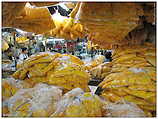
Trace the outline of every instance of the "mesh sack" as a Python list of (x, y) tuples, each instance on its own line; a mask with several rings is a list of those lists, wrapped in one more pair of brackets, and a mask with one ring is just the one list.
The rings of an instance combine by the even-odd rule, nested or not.
[(12, 96), (20, 89), (26, 88), (30, 88), (30, 85), (27, 83), (23, 81), (12, 79), (14, 78), (10, 78), (6, 79), (2, 79), (2, 99), (3, 101), (8, 99)]
[(99, 55), (95, 57), (94, 60), (93, 60), (90, 62), (85, 64), (85, 69), (89, 71), (93, 68), (103, 63), (105, 59), (105, 56), (101, 55)]
[(147, 114), (147, 116), (151, 116), (152, 113), (156, 111), (156, 83), (155, 83), (153, 75), (150, 74), (152, 73), (146, 73), (147, 70), (146, 70), (139, 68), (131, 68), (127, 69), (124, 69), (124, 71), (113, 73), (110, 74), (105, 77), (104, 81), (100, 84), (99, 83), (99, 87), (102, 87), (103, 91), (102, 90), (101, 96), (107, 99), (112, 102), (116, 102), (122, 99), (126, 100), (127, 101), (132, 102), (136, 104), (144, 111), (148, 113), (150, 113), (150, 115)]
[(104, 63), (103, 63), (91, 69), (90, 72), (91, 76), (95, 79), (102, 80), (109, 74), (111, 73), (111, 67), (109, 62), (107, 63), (108, 62)]
[(8, 100), (6, 100), (2, 102), (2, 109), (1, 107), (2, 111), (2, 117), (8, 117), (9, 115), (8, 102)]
[(78, 59), (78, 58), (71, 55), (66, 55), (67, 54), (63, 55), (60, 55), (62, 56), (57, 58), (53, 61), (56, 62), (57, 62), (57, 64), (54, 68), (54, 73), (53, 71), (49, 77), (48, 76), (49, 84), (56, 85), (63, 87), (68, 90), (79, 87), (85, 91), (90, 91), (88, 87), (88, 81), (90, 80), (90, 76), (85, 70), (83, 66), (83, 62)]
[(56, 111), (50, 116), (53, 117), (101, 117), (102, 115), (102, 103), (99, 97), (90, 93), (84, 93), (81, 89), (77, 88), (76, 88), (65, 94), (62, 98), (56, 105)]
[(121, 102), (113, 103), (107, 103), (104, 107), (104, 108), (106, 111), (106, 112), (105, 116), (108, 117), (124, 117), (128, 118), (135, 117), (145, 117), (145, 115), (143, 111), (136, 105), (134, 103), (130, 103), (126, 101), (119, 101)]
[(62, 87), (67, 90), (71, 90), (71, 89), (79, 87), (85, 90), (85, 91), (89, 91), (88, 85), (87, 85), (90, 78), (90, 76), (85, 70), (83, 65), (84, 63), (78, 58), (74, 56), (65, 54), (61, 54), (57, 53), (58, 54), (46, 53), (40, 53), (31, 56), (22, 63), (18, 65), (18, 70), (12, 75), (14, 78), (23, 80), (29, 83), (33, 86), (37, 83), (41, 82)]
[(9, 99), (8, 104), (9, 109), (10, 113), (9, 117), (48, 117), (55, 111), (54, 108), (54, 103), (60, 99), (62, 95), (62, 91), (57, 87), (53, 86), (50, 86), (46, 84), (38, 83), (34, 88), (24, 89), (19, 90), (16, 94)]

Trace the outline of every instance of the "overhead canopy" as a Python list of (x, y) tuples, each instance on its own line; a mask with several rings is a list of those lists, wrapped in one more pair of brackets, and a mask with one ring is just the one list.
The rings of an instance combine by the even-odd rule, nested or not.
[(76, 8), (75, 7), (77, 3), (78, 2), (62, 2), (70, 9)]
[[(74, 16), (76, 13), (76, 19), (82, 23), (86, 28), (89, 32), (89, 39), (98, 44), (99, 45), (109, 46), (109, 45), (122, 42), (122, 38), (123, 40), (128, 34), (131, 31), (141, 24), (142, 24), (141, 18), (144, 18), (149, 23), (155, 23), (155, 3), (144, 3), (124, 2), (120, 3), (100, 2), (82, 2), (76, 10), (78, 11), (72, 12), (74, 13), (69, 16)], [(10, 27), (19, 28), (25, 31), (37, 33), (35, 34), (49, 34), (55, 27), (54, 22), (50, 13), (51, 9), (50, 12), (47, 7), (41, 7), (46, 5), (47, 6), (56, 4), (56, 2), (31, 2), (31, 4), (29, 4), (25, 2), (2, 2), (2, 26), (5, 27)], [(66, 5), (73, 8), (73, 4), (76, 5), (76, 3), (70, 2), (72, 4)]]
[(35, 7), (31, 6), (28, 2), (27, 5), (24, 1), (24, 3), (20, 2), (3, 2), (2, 5), (2, 26), (5, 27), (12, 27), (21, 29), (25, 31), (32, 32), (39, 34), (46, 32), (54, 28), (54, 24), (49, 11), (47, 7)]
[[(2, 5), (2, 26), (5, 27), (12, 27), (21, 29), (28, 32), (33, 32), (37, 34), (43, 34), (55, 28), (53, 20), (51, 14), (53, 14), (55, 11), (55, 7), (56, 7), (61, 14), (62, 15), (66, 15), (67, 17), (69, 13), (58, 4), (58, 2), (29, 2), (31, 3), (25, 2), (3, 2)], [(47, 6), (48, 7), (43, 7), (43, 6)], [(52, 5), (56, 5), (54, 6), (50, 6)], [(48, 9), (49, 7), (49, 11)]]
[(47, 6), (49, 6), (57, 4), (59, 2), (30, 2), (31, 5), (34, 5), (38, 7)]
[[(129, 32), (137, 28), (137, 27), (142, 25), (144, 21), (151, 23), (155, 21), (154, 12), (154, 4), (149, 4), (151, 5), (146, 4), (130, 2), (122, 3), (99, 2), (83, 2), (85, 3), (81, 3), (78, 11), (76, 15), (76, 19), (88, 29), (89, 33), (89, 39), (96, 44), (97, 44), (103, 47), (109, 48), (113, 45), (122, 44), (122, 40), (127, 36)], [(144, 18), (143, 20), (140, 18)], [(147, 11), (149, 10), (150, 12)]]
[(17, 32), (18, 31), (14, 28), (8, 27), (4, 27), (3, 29), (2, 27), (2, 32), (9, 32), (9, 33), (13, 32)]
[(13, 20), (15, 20), (17, 16), (19, 16), (21, 12), (24, 8), (26, 3), (24, 2), (2, 2), (2, 26), (5, 27), (12, 27), (15, 21)]

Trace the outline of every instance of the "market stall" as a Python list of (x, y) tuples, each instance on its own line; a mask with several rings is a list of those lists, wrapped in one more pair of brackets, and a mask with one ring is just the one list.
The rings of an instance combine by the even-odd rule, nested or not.
[[(156, 117), (156, 93), (156, 43), (156, 17), (155, 13), (156, 7), (156, 2), (146, 2), (142, 3), (132, 2), (111, 2), (26, 2), (3, 2), (2, 5), (2, 56), (2, 116), (5, 117)], [(18, 54), (24, 53), (29, 56), (25, 58), (20, 62), (18, 62)], [(29, 52), (23, 52), (25, 48)]]

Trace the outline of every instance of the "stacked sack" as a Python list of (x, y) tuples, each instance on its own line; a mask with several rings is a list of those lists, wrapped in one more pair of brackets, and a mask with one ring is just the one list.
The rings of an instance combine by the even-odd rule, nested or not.
[(2, 40), (2, 51), (6, 51), (9, 47), (8, 43), (4, 40)]
[(45, 83), (62, 87), (67, 91), (72, 89), (78, 87), (82, 88), (84, 91), (89, 91), (88, 84), (87, 86), (89, 79), (90, 81), (90, 76), (84, 69), (83, 65), (84, 63), (78, 58), (72, 55), (62, 54), (56, 53), (58, 54), (44, 53), (38, 53), (40, 54), (33, 55), (31, 56), (27, 59), (21, 64), (18, 65), (18, 69), (13, 75), (14, 78), (23, 80), (27, 82), (33, 86), (37, 83), (41, 82)]
[(3, 101), (7, 100), (12, 96), (20, 89), (26, 88), (30, 88), (31, 86), (27, 83), (23, 81), (19, 80), (16, 80), (12, 78), (7, 78), (9, 79), (2, 79), (2, 100), (5, 100)]
[[(149, 66), (148, 69), (149, 70), (153, 72), (154, 75), (155, 71), (155, 68), (154, 68), (156, 65), (156, 49), (150, 44), (146, 44), (146, 46), (138, 47), (140, 46), (128, 47), (124, 46), (123, 48), (120, 48), (116, 50), (115, 49), (112, 56), (113, 60), (113, 61), (108, 63), (104, 63), (99, 65), (98, 66), (91, 69), (90, 72), (92, 76), (93, 77), (99, 79), (104, 79), (108, 74), (116, 72), (120, 72), (131, 67), (135, 67), (139, 68), (140, 67)], [(129, 60), (129, 59), (133, 59), (134, 60)], [(152, 65), (152, 68), (149, 67)], [(152, 48), (149, 48), (150, 47)]]
[(108, 62), (104, 62), (106, 63), (103, 63), (97, 66), (92, 68), (93, 69), (89, 69), (91, 70), (89, 71), (92, 77), (93, 78), (98, 80), (102, 80), (108, 75), (111, 73), (112, 64)]
[(16, 42), (19, 43), (25, 43), (29, 41), (30, 40), (26, 37), (16, 37)]
[(13, 96), (18, 90), (26, 88), (30, 88), (31, 86), (27, 83), (23, 81), (12, 79), (14, 78), (10, 78), (6, 79), (2, 79), (2, 102), (3, 100), (2, 105), (2, 116), (8, 116), (9, 112), (8, 107), (8, 102), (9, 98)]
[(101, 99), (96, 95), (91, 93), (86, 93), (82, 90), (79, 88), (75, 88), (77, 89), (74, 89), (65, 94), (62, 98), (56, 105), (56, 111), (50, 116), (53, 117), (102, 117), (103, 115), (103, 103)]
[(7, 117), (144, 117), (144, 114), (142, 110), (135, 105), (130, 103), (125, 102), (121, 103), (111, 103), (105, 100), (103, 100), (98, 96), (94, 94), (85, 92), (81, 89), (80, 88), (76, 88), (68, 92), (62, 96), (62, 90), (58, 87), (41, 83), (39, 83), (33, 88), (21, 89), (17, 91), (18, 92), (8, 99), (7, 105), (3, 105), (8, 109), (4, 108), (8, 113)]
[(106, 111), (105, 112), (105, 116), (108, 117), (117, 117), (115, 118), (121, 117), (130, 118), (130, 117), (134, 118), (132, 117), (138, 117), (136, 118), (141, 117), (145, 117), (145, 114), (144, 113), (136, 104), (122, 100), (120, 101), (119, 101), (115, 103), (106, 102), (103, 107)]
[(136, 3), (112, 3), (92, 2), (83, 2), (85, 3), (81, 3), (78, 11), (75, 18), (88, 29), (89, 33), (89, 40), (90, 40), (95, 44), (97, 44), (102, 47), (107, 49), (108, 47), (110, 50), (111, 46), (112, 45), (119, 44), (124, 37), (131, 31), (139, 25), (139, 16), (143, 16), (143, 9), (141, 5)]
[(96, 95), (92, 93), (86, 93), (82, 90), (80, 88), (76, 88), (72, 90), (63, 95), (63, 96), (56, 104), (55, 108), (56, 108), (55, 112), (50, 116), (53, 117), (145, 117), (145, 115), (143, 111), (138, 107), (135, 104), (123, 101), (123, 100), (119, 102), (115, 103), (112, 103), (102, 99)]
[(85, 69), (89, 71), (93, 68), (103, 63), (105, 59), (106, 58), (102, 55), (99, 55), (95, 57), (91, 62), (87, 63), (85, 63)]
[(107, 99), (112, 102), (115, 102), (124, 99), (127, 101), (132, 102), (138, 105), (145, 112), (147, 116), (154, 116), (156, 111), (156, 60), (156, 49), (151, 45), (141, 46), (136, 46), (129, 48), (130, 47), (122, 49), (121, 48), (116, 50), (113, 54), (113, 60), (110, 64), (111, 69), (108, 75), (104, 78), (103, 82), (99, 85), (101, 92), (100, 94)]
[(55, 103), (61, 98), (62, 94), (62, 90), (57, 87), (45, 84), (39, 83), (33, 88), (25, 89), (21, 89), (13, 96), (9, 99), (8, 104), (9, 113), (9, 117), (49, 117), (55, 110)]

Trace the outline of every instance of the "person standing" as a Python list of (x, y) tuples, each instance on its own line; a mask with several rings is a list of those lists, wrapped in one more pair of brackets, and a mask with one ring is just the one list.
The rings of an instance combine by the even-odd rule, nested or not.
[(19, 48), (17, 47), (13, 47), (12, 49), (13, 55), (15, 59), (19, 59), (19, 56), (21, 52)]
[(21, 63), (28, 58), (28, 52), (26, 47), (25, 47), (21, 49), (21, 54), (19, 55), (19, 59), (18, 63)]

